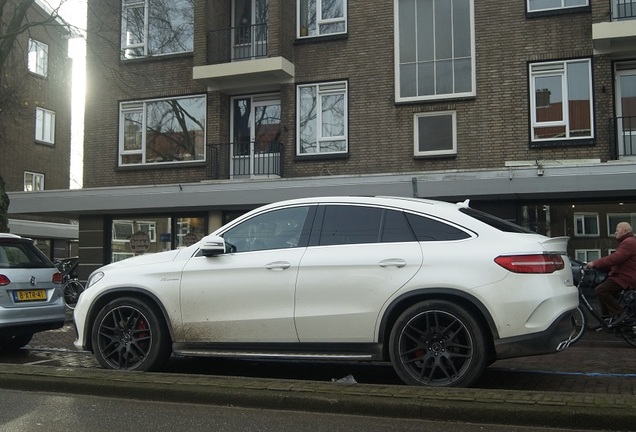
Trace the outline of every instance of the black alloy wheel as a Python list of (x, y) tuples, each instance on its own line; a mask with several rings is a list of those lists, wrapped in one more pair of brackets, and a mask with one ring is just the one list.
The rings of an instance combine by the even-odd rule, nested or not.
[(398, 376), (407, 384), (441, 387), (463, 387), (472, 385), (482, 374), (489, 361), (484, 334), (478, 322), (463, 308), (453, 303), (443, 300), (427, 300), (410, 307), (399, 317), (394, 326), (390, 338), (390, 353), (392, 362)]
[(155, 309), (142, 300), (131, 297), (126, 297), (114, 300), (104, 306), (97, 316), (92, 329), (92, 340), (93, 350), (98, 361), (106, 368), (112, 369), (146, 371), (159, 369), (168, 360), (170, 353), (170, 343), (167, 329), (162, 319)]

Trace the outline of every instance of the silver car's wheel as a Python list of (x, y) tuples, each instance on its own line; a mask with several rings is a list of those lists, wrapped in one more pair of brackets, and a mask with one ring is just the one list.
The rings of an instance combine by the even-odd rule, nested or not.
[(11, 336), (0, 338), (0, 350), (11, 351), (17, 350), (27, 345), (31, 340), (34, 334), (24, 334), (20, 335)]
[(398, 319), (393, 327), (390, 339), (390, 354), (395, 371), (406, 384), (432, 386), (468, 386), (474, 383), (482, 374), (488, 362), (485, 338), (477, 321), (463, 308), (450, 302), (441, 300), (430, 300), (416, 304), (405, 311)]
[(168, 333), (162, 320), (157, 312), (142, 300), (129, 297), (114, 300), (104, 306), (96, 317), (92, 332), (92, 343), (94, 354), (102, 366), (112, 369), (135, 370), (145, 371), (160, 368), (170, 355)]

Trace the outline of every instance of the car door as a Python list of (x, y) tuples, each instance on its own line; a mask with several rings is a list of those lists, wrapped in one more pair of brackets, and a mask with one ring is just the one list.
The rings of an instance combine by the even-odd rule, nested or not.
[(259, 214), (237, 224), (221, 234), (225, 238), (227, 253), (212, 257), (194, 256), (186, 265), (183, 272), (180, 297), (185, 342), (193, 343), (212, 342), (299, 342), (293, 321), (294, 293), (299, 263), (306, 249), (307, 237), (302, 234), (311, 206), (299, 206), (273, 210)]
[(422, 265), (422, 253), (402, 211), (361, 205), (322, 205), (315, 218), (321, 229), (312, 231), (310, 245), (303, 257), (298, 275), (295, 317), (300, 342), (373, 342), (379, 313), (382, 306), (391, 295), (411, 279)]

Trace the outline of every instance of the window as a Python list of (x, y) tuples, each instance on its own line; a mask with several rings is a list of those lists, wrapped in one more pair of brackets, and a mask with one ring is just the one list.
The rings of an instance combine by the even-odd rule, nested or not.
[(473, 0), (395, 0), (396, 30), (396, 100), (403, 101), (475, 96), (475, 58)]
[(619, 222), (625, 222), (629, 223), (632, 227), (636, 227), (636, 213), (607, 213), (607, 231), (609, 237), (614, 237), (616, 227)]
[(574, 213), (575, 237), (599, 237), (599, 221), (598, 214), (594, 213), (584, 214), (578, 213)]
[(191, 52), (193, 48), (194, 13), (192, 0), (173, 0), (169, 1), (157, 0), (122, 0), (122, 29), (121, 38), (122, 58), (127, 59), (185, 52)]
[(35, 137), (36, 141), (52, 144), (54, 144), (55, 138), (55, 112), (51, 111), (41, 108), (36, 108), (36, 116)]
[(301, 38), (307, 37), (346, 33), (347, 29), (346, 11), (347, 7), (347, 0), (298, 0), (298, 17), (297, 21), (299, 24), (297, 36)]
[(406, 213), (407, 218), (416, 236), (417, 240), (421, 242), (428, 241), (452, 241), (470, 238), (469, 234), (461, 230), (446, 223), (426, 217), (415, 215), (410, 213)]
[(575, 259), (579, 261), (586, 262), (590, 262), (595, 260), (601, 258), (601, 251), (598, 249), (575, 249)]
[(43, 76), (47, 76), (48, 68), (48, 45), (33, 39), (29, 39), (28, 62), (28, 70), (33, 73)]
[(298, 126), (298, 140), (297, 155), (321, 155), (347, 152), (348, 144), (347, 131), (348, 127), (347, 122), (348, 113), (347, 82), (334, 82), (330, 83), (298, 86), (297, 98), (298, 114), (297, 122)]
[(30, 192), (35, 191), (39, 191), (44, 190), (44, 174), (37, 173), (25, 171), (24, 174), (24, 191)]
[(588, 139), (593, 137), (593, 107), (591, 81), (591, 63), (590, 59), (530, 64), (531, 113), (531, 141), (536, 142), (544, 141)]
[(223, 236), (230, 252), (238, 252), (266, 250), (297, 247), (301, 242), (301, 234), (310, 208), (306, 207), (295, 207), (269, 211), (253, 217), (226, 231)]
[(205, 120), (206, 100), (204, 96), (183, 98), (121, 103), (120, 109), (120, 126), (119, 165), (137, 165), (170, 162), (188, 162), (201, 161), (205, 159)]
[(322, 227), (319, 244), (324, 245), (356, 244), (367, 243), (375, 243), (379, 242), (381, 230), (381, 223), (384, 210), (380, 208), (357, 206), (332, 205), (326, 207)]
[(457, 150), (456, 137), (456, 112), (434, 112), (436, 113), (415, 114), (414, 119), (415, 136), (414, 139), (415, 146), (414, 151), (415, 156), (428, 156), (456, 154)]
[(527, 0), (527, 7), (528, 12), (533, 12), (549, 10), (562, 9), (580, 7), (588, 6), (590, 0)]

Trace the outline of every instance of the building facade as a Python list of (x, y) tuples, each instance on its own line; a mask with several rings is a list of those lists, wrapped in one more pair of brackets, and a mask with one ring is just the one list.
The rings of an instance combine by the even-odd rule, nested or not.
[(568, 235), (571, 256), (588, 261), (611, 251), (615, 222), (636, 219), (636, 0), (529, 0), (518, 2), (459, 0), (228, 0), (215, 1), (89, 0), (83, 190), (40, 193), (47, 210), (41, 210), (27, 194), (11, 194), (13, 212), (55, 212), (79, 217), (81, 273), (85, 276), (97, 266), (138, 254), (175, 248), (190, 244), (242, 212), (268, 202), (291, 197), (342, 194), (386, 194), (463, 201), (551, 236)]
[[(35, 1), (29, 10), (23, 23), (29, 28), (20, 32), (4, 67), (3, 72), (2, 109), (0, 120), (2, 124), (2, 136), (0, 140), (0, 174), (5, 182), (7, 192), (23, 192), (34, 193), (38, 191), (69, 189), (71, 142), (71, 62), (68, 57), (68, 41), (70, 34), (69, 28), (52, 16), (52, 12), (43, 2)], [(68, 256), (77, 240), (78, 232), (77, 224), (71, 224), (68, 217), (52, 217), (34, 214), (10, 215), (9, 228), (12, 233), (33, 238), (41, 249), (50, 257)], [(3, 19), (8, 20), (20, 2), (10, 1), (4, 7)], [(7, 30), (8, 21), (2, 27)]]

